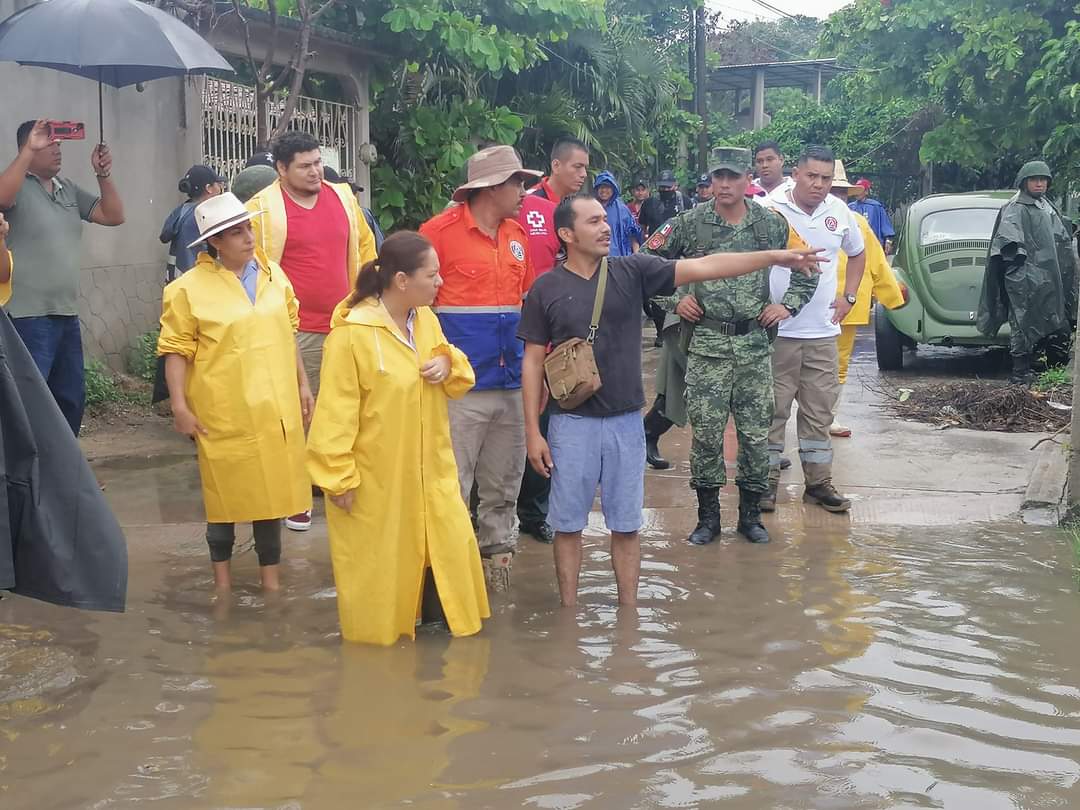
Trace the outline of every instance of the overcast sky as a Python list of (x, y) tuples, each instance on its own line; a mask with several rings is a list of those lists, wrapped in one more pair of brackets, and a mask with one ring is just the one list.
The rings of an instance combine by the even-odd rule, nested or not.
[[(755, 19), (772, 20), (779, 19), (781, 15), (768, 10), (751, 0), (706, 0), (708, 7), (723, 14), (725, 20), (740, 19)], [(812, 13), (804, 7), (810, 5), (804, 0), (764, 0), (770, 5), (789, 14), (801, 13), (823, 18), (851, 2), (851, 0), (814, 0)]]

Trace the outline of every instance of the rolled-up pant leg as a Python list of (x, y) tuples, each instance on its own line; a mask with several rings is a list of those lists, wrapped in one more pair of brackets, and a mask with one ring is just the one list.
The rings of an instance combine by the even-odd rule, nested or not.
[(799, 405), (797, 420), (800, 453), (806, 485), (813, 486), (831, 480), (833, 453), (829, 431), (839, 391), (837, 346), (835, 338), (804, 339), (797, 397)]
[(212, 562), (225, 562), (231, 559), (235, 537), (235, 527), (233, 523), (208, 523), (206, 537)]
[(768, 437), (769, 467), (779, 468), (781, 455), (784, 450), (786, 428), (792, 405), (798, 392), (802, 359), (802, 345), (805, 341), (778, 336), (773, 345), (772, 369), (774, 396), (773, 417)]
[(774, 387), (769, 358), (767, 354), (756, 361), (735, 366), (732, 390), (732, 409), (738, 440), (737, 471), (736, 482), (739, 488), (752, 492), (766, 492), (768, 488), (769, 462), (769, 438), (774, 406)]
[(280, 519), (253, 521), (253, 532), (256, 555), (260, 566), (276, 565), (280, 563), (282, 546), (281, 541), (281, 527), (282, 523)]
[(692, 430), (692, 442), (690, 454), (691, 477), (690, 486), (695, 489), (724, 487), (727, 480), (724, 456), (724, 435), (731, 410), (733, 377), (733, 362), (726, 358), (713, 358), (693, 354), (688, 357), (686, 380), (686, 394), (687, 412)]

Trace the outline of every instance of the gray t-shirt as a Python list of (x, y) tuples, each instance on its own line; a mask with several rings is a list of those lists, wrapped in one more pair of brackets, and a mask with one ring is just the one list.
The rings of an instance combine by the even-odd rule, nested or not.
[(65, 178), (54, 178), (52, 195), (47, 191), (36, 177), (28, 174), (16, 196), (14, 205), (4, 213), (11, 226), (7, 242), (12, 254), (16, 269), (12, 281), (12, 298), (6, 309), (13, 318), (51, 315), (78, 315), (82, 222), (88, 220), (100, 199)]
[[(644, 402), (641, 363), (643, 304), (656, 295), (673, 295), (675, 288), (675, 261), (638, 253), (632, 256), (608, 259), (608, 279), (600, 323), (593, 349), (602, 384), (600, 390), (580, 406), (567, 412), (584, 416), (605, 417), (642, 409)], [(556, 346), (572, 338), (587, 338), (599, 277), (599, 271), (587, 280), (569, 271), (560, 263), (552, 270), (537, 278), (528, 293), (523, 306), (517, 336), (528, 343)]]

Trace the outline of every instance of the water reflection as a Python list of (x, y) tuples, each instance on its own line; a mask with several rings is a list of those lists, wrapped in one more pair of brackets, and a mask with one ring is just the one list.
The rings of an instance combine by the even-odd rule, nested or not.
[[(218, 601), (211, 593), (200, 529), (192, 525), (133, 531), (133, 610), (123, 616), (86, 616), (15, 598), (0, 601), (0, 792), (5, 810), (152, 805), (156, 808), (469, 808), (783, 808), (1004, 807), (1069, 806), (1080, 787), (1080, 649), (1073, 643), (1080, 607), (1056, 533), (1014, 525), (870, 532), (841, 523), (825, 531), (786, 525), (777, 541), (762, 549), (726, 538), (704, 550), (687, 547), (657, 509), (644, 545), (642, 602), (636, 609), (616, 609), (606, 542), (598, 536), (587, 539), (582, 606), (577, 612), (556, 609), (549, 548), (528, 544), (515, 564), (514, 591), (493, 603), (494, 617), (479, 637), (454, 640), (436, 629), (387, 650), (340, 643), (324, 536), (289, 537), (283, 594), (271, 602), (249, 585)], [(255, 560), (238, 556), (237, 581), (254, 580)]]

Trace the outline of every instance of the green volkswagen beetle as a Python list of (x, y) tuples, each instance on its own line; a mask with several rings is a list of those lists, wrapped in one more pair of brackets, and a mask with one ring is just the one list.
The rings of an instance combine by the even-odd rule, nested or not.
[(877, 363), (881, 370), (902, 369), (904, 348), (914, 349), (918, 345), (978, 347), (1006, 347), (1009, 342), (1009, 327), (1006, 323), (995, 338), (987, 338), (976, 329), (976, 322), (987, 253), (998, 210), (1016, 193), (1010, 190), (930, 195), (912, 204), (904, 219), (893, 267), (898, 279), (907, 289), (908, 304), (894, 310), (887, 310), (878, 303), (874, 316)]

